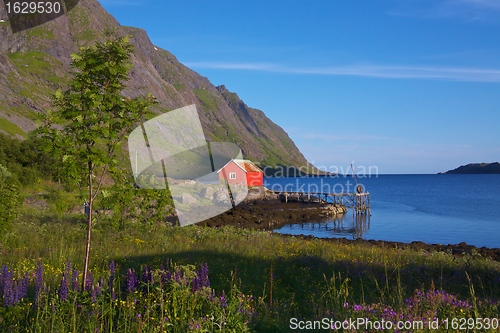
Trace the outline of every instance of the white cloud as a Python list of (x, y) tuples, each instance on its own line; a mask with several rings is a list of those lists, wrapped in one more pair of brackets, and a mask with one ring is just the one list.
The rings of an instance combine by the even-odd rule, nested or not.
[(389, 66), (381, 65), (360, 65), (338, 66), (314, 67), (294, 67), (268, 63), (238, 63), (216, 62), (189, 62), (184, 64), (192, 68), (210, 69), (243, 70), (269, 72), (291, 74), (314, 75), (349, 76), (371, 77), (376, 78), (407, 79), (430, 79), (454, 81), (493, 82), (500, 82), (500, 69), (455, 67), (405, 66), (393, 65)]
[(365, 134), (348, 134), (342, 135), (314, 133), (307, 133), (297, 132), (294, 136), (309, 140), (313, 140), (336, 141), (363, 142), (368, 141), (384, 141), (391, 140), (391, 138), (384, 136)]
[(500, 21), (500, 1), (496, 0), (433, 0), (431, 1), (414, 1), (396, 2), (396, 7), (391, 9), (387, 14), (394, 16), (410, 17), (424, 19), (452, 19), (461, 21), (467, 23), (485, 23), (490, 24)]
[(460, 3), (471, 6), (481, 9), (495, 10), (500, 11), (500, 1), (496, 0), (457, 0), (453, 1), (448, 1), (449, 4), (452, 5), (455, 3)]
[(191, 68), (219, 69), (245, 70), (264, 71), (277, 72), (281, 71), (279, 67), (275, 65), (271, 64), (261, 63), (236, 63), (214, 62), (187, 62), (183, 64)]

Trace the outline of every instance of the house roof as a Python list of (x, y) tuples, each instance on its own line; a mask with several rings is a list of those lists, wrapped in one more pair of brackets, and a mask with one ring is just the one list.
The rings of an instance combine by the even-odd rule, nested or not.
[(248, 160), (244, 160), (234, 159), (233, 161), (244, 170), (247, 172), (262, 172), (262, 170), (256, 165), (252, 162)]
[(243, 170), (243, 171), (248, 172), (262, 172), (262, 170), (256, 165), (252, 162), (248, 160), (238, 159), (233, 159), (230, 161), (219, 170), (218, 173), (223, 169), (230, 163), (233, 162)]

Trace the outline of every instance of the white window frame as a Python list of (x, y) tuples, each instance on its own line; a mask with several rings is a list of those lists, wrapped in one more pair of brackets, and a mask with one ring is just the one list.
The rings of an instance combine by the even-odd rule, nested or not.
[(236, 172), (230, 172), (229, 175), (229, 179), (236, 179)]

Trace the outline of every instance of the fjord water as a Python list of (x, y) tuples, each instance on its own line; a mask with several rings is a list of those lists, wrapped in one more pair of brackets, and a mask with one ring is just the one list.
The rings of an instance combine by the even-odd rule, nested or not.
[[(322, 238), (341, 237), (405, 242), (420, 241), (432, 244), (456, 244), (463, 242), (480, 247), (484, 246), (493, 248), (500, 247), (500, 175), (449, 175), (385, 175), (357, 178), (357, 183), (362, 184), (371, 196), (371, 216), (356, 217), (352, 210), (340, 218), (327, 218), (321, 221), (311, 221), (287, 225), (274, 231), (279, 233), (311, 235)], [(272, 189), (285, 189), (289, 191), (315, 189), (334, 192), (354, 192), (355, 178), (340, 176), (334, 178), (330, 177), (296, 178), (265, 178), (265, 187)]]

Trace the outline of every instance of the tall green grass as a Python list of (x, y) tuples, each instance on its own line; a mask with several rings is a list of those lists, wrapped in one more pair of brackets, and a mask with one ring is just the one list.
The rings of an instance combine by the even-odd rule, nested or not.
[[(258, 332), (290, 332), (290, 318), (315, 319), (326, 317), (341, 320), (369, 315), (373, 318), (393, 319), (401, 315), (413, 318), (440, 316), (463, 318), (499, 317), (500, 283), (500, 263), (476, 254), (456, 256), (446, 252), (430, 252), (401, 249), (358, 242), (334, 242), (318, 239), (307, 239), (229, 227), (216, 229), (194, 226), (179, 228), (165, 224), (129, 225), (123, 230), (116, 230), (98, 222), (95, 229), (91, 262), (93, 276), (106, 276), (110, 260), (115, 261), (122, 270), (133, 269), (140, 271), (143, 266), (159, 267), (168, 257), (180, 265), (198, 265), (206, 262), (210, 268), (211, 287), (218, 292), (229, 292), (236, 284), (241, 294), (253, 296), (256, 315), (249, 327)], [(80, 271), (84, 255), (85, 230), (81, 215), (42, 214), (25, 212), (22, 220), (17, 223), (11, 231), (3, 235), (0, 247), (0, 264), (7, 264), (21, 277), (24, 271), (35, 271), (38, 260), (42, 260), (49, 285), (56, 290), (68, 258)], [(152, 304), (163, 304), (161, 300), (155, 298)], [(412, 305), (417, 303), (424, 305), (417, 309)], [(188, 297), (180, 302), (189, 302)]]

